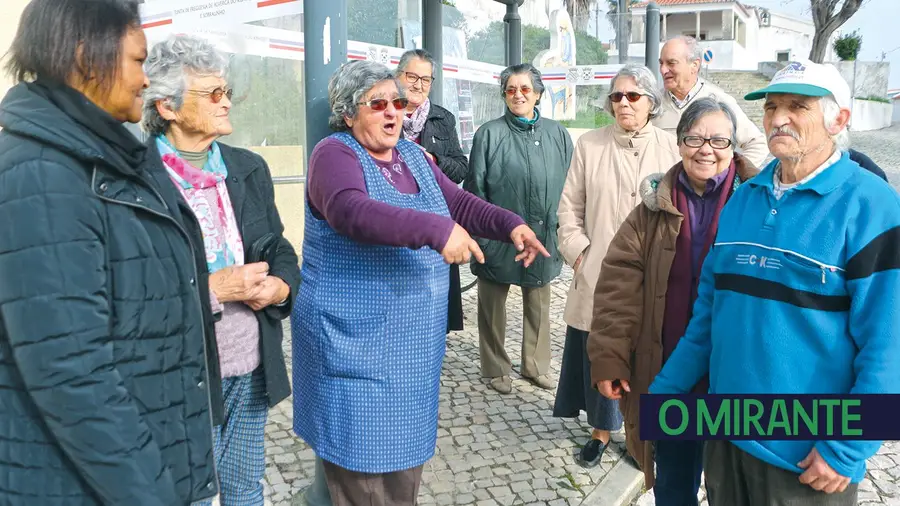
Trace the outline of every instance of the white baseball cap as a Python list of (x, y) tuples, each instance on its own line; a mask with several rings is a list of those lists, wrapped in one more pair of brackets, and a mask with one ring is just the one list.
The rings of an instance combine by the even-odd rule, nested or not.
[(782, 93), (818, 97), (833, 95), (839, 107), (849, 109), (851, 105), (851, 94), (849, 86), (835, 66), (828, 64), (820, 64), (805, 60), (791, 62), (775, 74), (768, 86), (745, 95), (744, 99), (749, 101), (763, 99), (768, 93)]

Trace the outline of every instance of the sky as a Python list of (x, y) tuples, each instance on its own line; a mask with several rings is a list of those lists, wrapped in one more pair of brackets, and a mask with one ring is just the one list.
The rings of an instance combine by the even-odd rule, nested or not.
[[(858, 29), (862, 37), (862, 48), (858, 61), (882, 62), (882, 52), (888, 53), (883, 60), (891, 64), (888, 88), (900, 88), (900, 38), (897, 34), (896, 20), (900, 14), (900, 0), (865, 0), (861, 8), (840, 30), (846, 33)], [(742, 0), (743, 3), (767, 8), (773, 11), (811, 20), (810, 0)], [(599, 38), (603, 40), (615, 39), (615, 34), (609, 23), (605, 21), (606, 2), (598, 1), (601, 8)], [(588, 32), (595, 34), (592, 20)]]

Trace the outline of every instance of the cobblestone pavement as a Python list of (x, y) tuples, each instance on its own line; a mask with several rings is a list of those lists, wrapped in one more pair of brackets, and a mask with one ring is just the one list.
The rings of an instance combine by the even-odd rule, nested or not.
[[(419, 505), (546, 505), (559, 506), (579, 504), (622, 456), (624, 449), (624, 433), (612, 434), (616, 444), (611, 444), (599, 466), (589, 471), (574, 463), (573, 456), (590, 435), (590, 428), (583, 415), (577, 420), (552, 418), (552, 407), (555, 391), (540, 390), (513, 373), (513, 395), (503, 396), (488, 388), (480, 378), (476, 309), (476, 292), (474, 288), (464, 294), (465, 330), (449, 335), (443, 369), (436, 456), (425, 466)], [(290, 397), (272, 410), (266, 433), (267, 462), (266, 497), (274, 506), (289, 506), (294, 496), (311, 483), (314, 473), (314, 452), (292, 432), (292, 407)], [(564, 343), (565, 327), (562, 317), (571, 271), (566, 268), (552, 287), (551, 314), (552, 355), (551, 376), (558, 377)], [(520, 354), (522, 319), (521, 295), (517, 289), (512, 289), (509, 296), (507, 349), (516, 369)], [(288, 331), (285, 342), (285, 352), (290, 368), (290, 340)], [(463, 267), (463, 286), (474, 279)]]
[(885, 129), (865, 132), (851, 132), (851, 147), (866, 154), (882, 168), (887, 173), (890, 183), (900, 191), (900, 121)]
[[(869, 459), (866, 479), (860, 484), (859, 501), (860, 506), (874, 506), (891, 505), (900, 506), (900, 441), (890, 441), (884, 443), (877, 455)], [(876, 131), (851, 133), (853, 148), (866, 154), (886, 172), (892, 185), (900, 191), (900, 124), (894, 124), (891, 128)], [(651, 490), (642, 496), (635, 502), (636, 506), (655, 506), (655, 501)], [(698, 497), (703, 499), (700, 506), (706, 506), (705, 493), (702, 487)]]

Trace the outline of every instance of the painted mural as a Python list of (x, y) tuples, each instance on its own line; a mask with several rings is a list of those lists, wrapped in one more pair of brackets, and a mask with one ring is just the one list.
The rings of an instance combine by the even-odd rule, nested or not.
[[(574, 28), (566, 9), (559, 9), (550, 13), (550, 31), (551, 35), (550, 48), (541, 52), (534, 58), (533, 65), (538, 68), (559, 67), (574, 67), (576, 63), (576, 44)], [(544, 79), (546, 90), (541, 99), (540, 112), (542, 116), (558, 120), (571, 120), (575, 119), (577, 109), (576, 104), (576, 85), (570, 80), (564, 78), (558, 81)]]

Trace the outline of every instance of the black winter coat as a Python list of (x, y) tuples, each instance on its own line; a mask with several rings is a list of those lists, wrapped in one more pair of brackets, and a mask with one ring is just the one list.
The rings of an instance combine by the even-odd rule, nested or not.
[[(245, 252), (249, 250), (252, 244), (267, 233), (274, 233), (279, 239), (275, 262), (269, 266), (269, 274), (280, 278), (287, 283), (291, 290), (286, 304), (282, 306), (270, 306), (255, 313), (259, 323), (261, 364), (264, 374), (268, 404), (271, 408), (291, 394), (290, 381), (287, 374), (282, 343), (283, 339), (282, 320), (290, 316), (300, 281), (298, 258), (291, 244), (283, 235), (284, 228), (275, 204), (273, 183), (269, 168), (262, 157), (248, 150), (232, 147), (219, 143), (220, 150), (228, 171), (227, 188), (243, 243)], [(213, 414), (214, 424), (219, 425), (224, 422), (224, 412), (221, 383), (217, 381), (212, 387)], [(213, 339), (208, 347), (211, 358), (211, 373), (216, 378), (220, 377), (218, 365), (218, 349)], [(193, 232), (202, 236), (199, 228)]]
[(199, 228), (164, 171), (158, 153), (148, 150), (115, 120), (72, 89), (56, 84), (22, 84), (13, 88), (0, 105), (0, 299), (0, 492), (1, 504), (30, 506), (135, 505), (160, 506), (185, 505), (217, 494), (205, 340), (212, 325), (202, 238), (185, 227), (185, 222)]
[(456, 120), (453, 114), (444, 108), (433, 103), (430, 106), (429, 113), (419, 138), (420, 145), (428, 152), (434, 155), (436, 163), (448, 178), (458, 184), (462, 182), (468, 175), (469, 171), (468, 160), (462, 150), (456, 130)]

